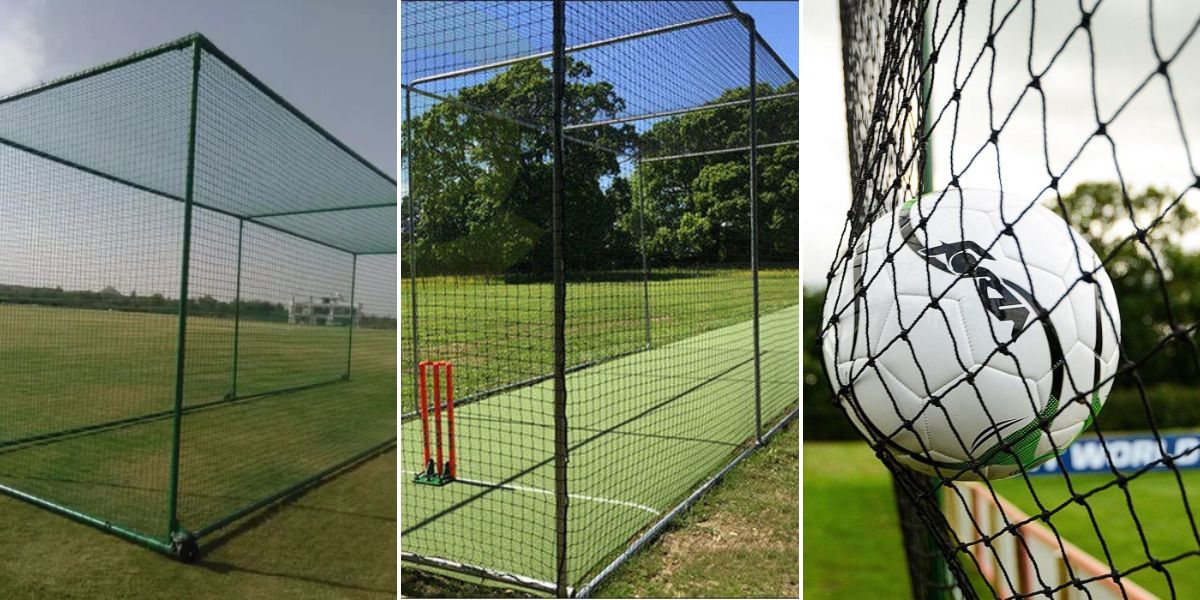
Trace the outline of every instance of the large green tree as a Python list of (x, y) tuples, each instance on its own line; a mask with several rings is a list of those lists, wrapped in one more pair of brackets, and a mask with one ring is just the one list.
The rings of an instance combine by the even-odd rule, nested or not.
[[(424, 272), (501, 273), (515, 271), (545, 273), (551, 269), (550, 235), (552, 163), (549, 107), (552, 99), (551, 72), (542, 62), (523, 62), (480, 84), (461, 88), (453, 101), (438, 103), (412, 119), (409, 191), (419, 209), (414, 239)], [(591, 128), (571, 133), (572, 140), (566, 144), (565, 243), (566, 260), (575, 268), (597, 268), (632, 250), (634, 243), (615, 240), (611, 230), (621, 211), (627, 209), (628, 195), (606, 193), (601, 184), (619, 174), (617, 155), (602, 148), (630, 151), (637, 136), (630, 125)], [(590, 66), (568, 59), (564, 106), (567, 122), (584, 122), (616, 116), (625, 104), (613, 91), (610, 83), (593, 81)]]
[[(621, 156), (675, 154), (746, 146), (748, 138), (748, 104), (729, 102), (747, 98), (748, 88), (732, 89), (712, 101), (722, 106), (663, 119), (640, 134), (630, 123), (570, 129), (565, 145), (564, 245), (566, 265), (571, 272), (638, 267), (643, 236), (649, 258), (657, 265), (685, 263), (744, 264), (749, 260), (749, 162), (745, 151), (641, 164), (636, 171), (622, 170)], [(418, 208), (413, 239), (422, 273), (548, 274), (551, 269), (550, 229), (552, 168), (551, 137), (551, 73), (545, 64), (533, 61), (518, 64), (478, 84), (461, 88), (451, 101), (440, 102), (412, 117), (408, 192)], [(763, 148), (759, 153), (760, 251), (765, 262), (796, 263), (798, 219), (797, 151), (794, 144)], [(584, 62), (568, 58), (564, 104), (566, 123), (589, 123), (628, 113), (625, 100)], [(797, 125), (795, 96), (762, 101), (759, 106), (759, 139), (765, 142), (793, 139)], [(763, 97), (796, 90), (792, 84), (778, 89), (762, 84), (757, 92)]]

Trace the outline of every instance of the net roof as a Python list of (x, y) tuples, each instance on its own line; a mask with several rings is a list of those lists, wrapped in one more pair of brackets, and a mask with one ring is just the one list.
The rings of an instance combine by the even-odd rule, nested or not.
[[(571, 84), (595, 84), (607, 86), (619, 101), (611, 110), (580, 110), (564, 115), (568, 140), (605, 146), (611, 152), (648, 158), (679, 153), (744, 149), (745, 139), (732, 141), (717, 135), (685, 147), (631, 148), (612, 145), (597, 133), (602, 127), (629, 124), (640, 134), (682, 113), (747, 103), (750, 74), (750, 39), (742, 15), (731, 2), (719, 0), (689, 1), (633, 0), (622, 2), (580, 0), (567, 3), (564, 25), (568, 59), (587, 71), (570, 76)], [(413, 95), (414, 118), (437, 102), (460, 102), (470, 109), (495, 114), (543, 129), (552, 127), (549, 97), (521, 104), (491, 105), (479, 90), (488, 84), (505, 85), (504, 73), (538, 62), (549, 71), (551, 58), (552, 2), (456, 1), (424, 0), (402, 3), (402, 86)], [(798, 78), (759, 35), (754, 36), (758, 105), (767, 111), (773, 101), (781, 111), (797, 112)], [(795, 132), (761, 132), (757, 144), (795, 143)]]
[(0, 98), (0, 143), (97, 176), (177, 201), (186, 201), (194, 45), (200, 46), (196, 93), (195, 162), (192, 198), (196, 207), (244, 219), (321, 244), (355, 254), (384, 254), (396, 252), (396, 180), (355, 153), (248, 72), (198, 33), (108, 64)]

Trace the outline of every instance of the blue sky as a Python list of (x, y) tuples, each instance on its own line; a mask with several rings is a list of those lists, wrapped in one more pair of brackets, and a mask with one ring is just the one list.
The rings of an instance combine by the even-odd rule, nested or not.
[(763, 37), (793, 71), (798, 73), (799, 39), (799, 2), (789, 1), (742, 0), (734, 2), (739, 9), (753, 17), (757, 28)]

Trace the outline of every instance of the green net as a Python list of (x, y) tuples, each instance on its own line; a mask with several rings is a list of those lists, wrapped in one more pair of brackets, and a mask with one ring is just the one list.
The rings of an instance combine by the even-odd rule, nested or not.
[(0, 364), (0, 490), (135, 539), (160, 550), (179, 550), (179, 539), (202, 538), (249, 512), (300, 489), (395, 443), (396, 239), (396, 183), (303, 115), (204, 39), (196, 35), (0, 100), (0, 325), (5, 333), (5, 359)]

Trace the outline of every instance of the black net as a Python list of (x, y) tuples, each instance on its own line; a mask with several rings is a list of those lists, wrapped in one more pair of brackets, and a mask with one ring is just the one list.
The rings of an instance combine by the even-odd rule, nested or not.
[(1153, 3), (903, 2), (842, 1), (841, 18), (853, 203), (830, 276), (820, 331), (826, 369), (840, 405), (896, 477), (914, 590), (927, 596), (951, 583), (965, 597), (1048, 597), (1069, 593), (1092, 598), (1190, 597), (1200, 590), (1200, 537), (1191, 501), (1196, 489), (1197, 445), (1186, 435), (1200, 424), (1193, 407), (1200, 366), (1196, 352), (1194, 204), (1199, 182), (1191, 153), (1195, 93), (1186, 74), (1195, 69), (1200, 14), (1194, 8)]
[[(402, 272), (404, 369), (402, 551), (408, 564), (447, 568), (544, 590), (584, 594), (726, 469), (795, 415), (798, 398), (796, 79), (761, 40), (756, 38), (757, 84), (751, 104), (751, 32), (724, 2), (566, 2), (562, 104), (562, 270), (554, 271), (554, 168), (553, 3), (415, 2), (402, 6), (404, 262)], [(452, 483), (436, 472), (443, 460), (426, 458), (426, 439), (437, 453), (435, 378), (446, 370), (427, 361), (452, 364), (456, 468)], [(555, 275), (565, 280), (562, 368), (566, 436), (555, 434)], [(758, 247), (752, 234), (751, 198), (758, 204)], [(565, 476), (556, 480), (555, 459), (568, 461)], [(756, 155), (757, 183), (752, 193), (751, 145)], [(753, 140), (749, 121), (753, 104), (758, 123)], [(566, 503), (566, 520), (556, 521), (556, 510)]]

